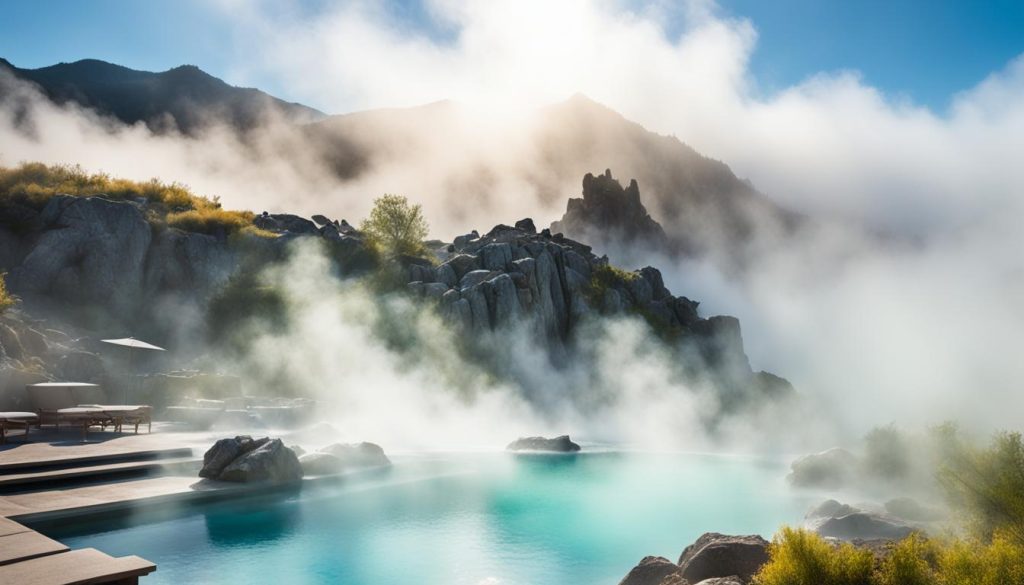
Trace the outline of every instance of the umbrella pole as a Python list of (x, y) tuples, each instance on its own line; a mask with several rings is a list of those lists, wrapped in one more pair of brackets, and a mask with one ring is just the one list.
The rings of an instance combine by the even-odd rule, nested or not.
[(132, 383), (134, 377), (133, 374), (133, 347), (129, 345), (129, 366), (128, 370), (129, 374), (129, 382), (125, 385), (124, 398), (124, 404), (127, 405), (128, 403), (128, 391), (129, 387)]

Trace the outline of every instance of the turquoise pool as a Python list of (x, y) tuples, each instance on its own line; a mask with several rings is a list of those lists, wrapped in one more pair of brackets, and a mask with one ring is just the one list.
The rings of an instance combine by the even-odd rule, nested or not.
[(494, 453), (397, 457), (393, 469), (352, 476), (335, 485), (320, 486), (294, 494), (243, 502), (212, 504), (184, 510), (172, 517), (143, 518), (113, 526), (85, 525), (56, 536), (72, 547), (95, 547), (114, 555), (137, 554), (158, 563), (158, 571), (145, 579), (144, 583), (342, 583), (348, 585), (427, 584), (450, 585), (561, 585), (575, 583), (614, 585), (642, 557), (652, 553), (676, 559), (683, 547), (705, 531), (771, 534), (780, 523), (799, 521), (811, 501), (785, 487), (783, 463), (758, 459), (704, 455), (605, 453), (519, 456)]

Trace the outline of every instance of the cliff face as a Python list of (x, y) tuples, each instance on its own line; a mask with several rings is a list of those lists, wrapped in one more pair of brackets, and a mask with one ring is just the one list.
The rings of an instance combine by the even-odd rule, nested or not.
[[(314, 215), (315, 222), (297, 216), (264, 214), (255, 218), (254, 224), (275, 234), (269, 238), (239, 233), (229, 237), (186, 232), (149, 223), (145, 202), (114, 202), (101, 197), (54, 196), (41, 211), (21, 210), (17, 222), (0, 223), (0, 271), (7, 271), (9, 288), (32, 306), (63, 318), (102, 316), (97, 325), (108, 331), (113, 325), (136, 335), (185, 328), (184, 315), (204, 316), (210, 301), (236, 274), (256, 272), (287, 257), (290, 241), (315, 238), (341, 267), (372, 267), (373, 261), (360, 235), (347, 224)], [(474, 231), (439, 249), (436, 262), (409, 257), (396, 260), (408, 293), (435, 307), (448, 321), (471, 337), (525, 327), (543, 348), (570, 353), (585, 325), (614, 315), (640, 317), (671, 346), (694, 377), (710, 378), (736, 396), (784, 392), (789, 384), (771, 375), (753, 372), (745, 354), (738, 320), (729, 316), (700, 317), (697, 302), (670, 293), (657, 269), (649, 266), (630, 272), (610, 266), (607, 257), (597, 257), (589, 246), (546, 229), (538, 233), (529, 218), (512, 226), (498, 225), (482, 237)], [(635, 182), (625, 189), (608, 175), (586, 177), (582, 203), (571, 203), (564, 223), (627, 220), (619, 225), (622, 235), (653, 241), (664, 235), (643, 209)], [(192, 326), (202, 328), (205, 322), (200, 316)]]

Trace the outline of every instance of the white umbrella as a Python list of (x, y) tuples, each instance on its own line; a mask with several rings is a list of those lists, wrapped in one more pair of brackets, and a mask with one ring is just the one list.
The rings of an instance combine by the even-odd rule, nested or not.
[[(129, 338), (107, 339), (100, 340), (103, 342), (114, 345), (129, 347), (129, 371), (132, 372), (132, 355), (134, 349), (139, 349), (161, 351), (165, 351), (165, 349), (146, 342), (130, 337)], [(128, 387), (126, 384), (124, 394), (124, 403), (127, 404), (128, 392)]]

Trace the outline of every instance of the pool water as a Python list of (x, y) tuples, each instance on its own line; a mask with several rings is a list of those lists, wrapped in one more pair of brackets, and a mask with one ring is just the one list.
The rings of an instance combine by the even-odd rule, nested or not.
[(348, 585), (425, 584), (450, 585), (517, 585), (616, 584), (641, 557), (655, 553), (675, 560), (684, 547), (705, 531), (771, 535), (780, 524), (798, 522), (810, 503), (806, 496), (791, 492), (782, 480), (786, 470), (781, 462), (711, 455), (594, 453), (573, 455), (518, 455), (493, 453), (399, 457), (391, 469), (357, 474), (335, 483), (302, 489), (301, 493), (194, 507), (164, 519), (138, 518), (129, 523), (80, 526), (55, 536), (73, 548), (94, 547), (114, 555), (137, 554), (159, 565), (144, 583), (340, 583)]

